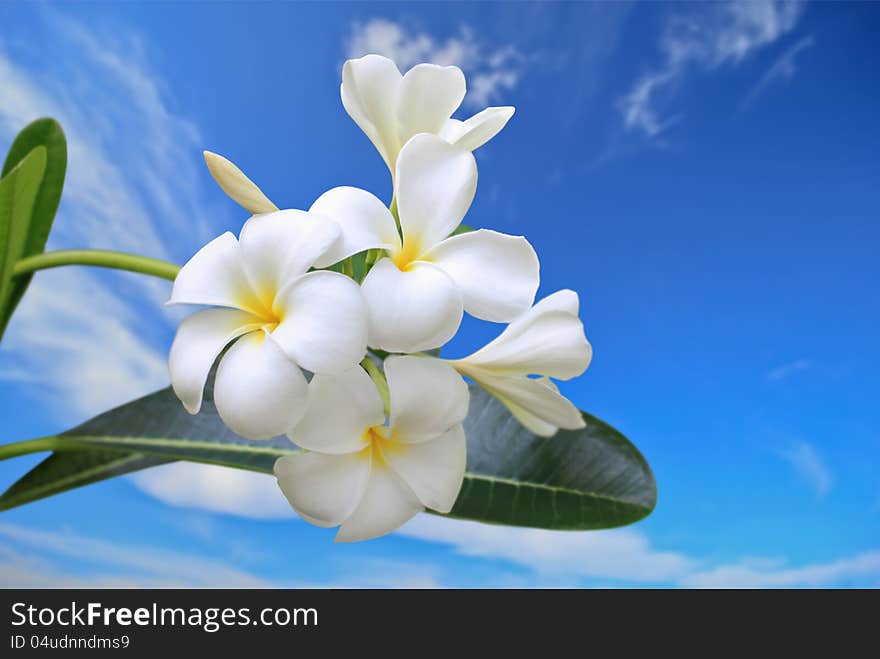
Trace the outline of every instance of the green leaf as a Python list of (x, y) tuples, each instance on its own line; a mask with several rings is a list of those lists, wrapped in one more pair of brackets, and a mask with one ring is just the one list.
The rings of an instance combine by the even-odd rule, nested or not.
[(45, 147), (39, 146), (35, 148), (0, 180), (0, 336), (17, 301), (15, 296), (18, 285), (13, 279), (13, 270), (16, 262), (26, 254), (28, 234), (35, 202), (46, 167), (47, 155)]
[[(45, 171), (41, 176), (31, 210), (27, 213), (16, 214), (13, 224), (6, 226), (7, 230), (0, 229), (0, 260), (3, 264), (0, 274), (0, 339), (11, 316), (30, 283), (32, 274), (20, 276), (9, 282), (11, 270), (17, 259), (43, 253), (61, 196), (67, 163), (67, 150), (65, 137), (62, 128), (54, 119), (44, 118), (32, 122), (19, 133), (11, 146), (2, 169), (4, 180), (36, 149), (44, 150)], [(18, 254), (11, 260), (8, 230), (14, 230), (19, 236)]]
[(511, 525), (555, 529), (585, 530), (616, 527), (636, 522), (651, 513), (656, 503), (657, 493), (653, 473), (638, 449), (615, 429), (592, 415), (582, 412), (586, 425), (582, 430), (560, 431), (551, 439), (536, 436), (520, 424), (498, 400), (476, 385), (471, 385), (471, 402), (468, 416), (464, 424), (468, 442), (468, 468), (462, 491), (450, 515), (462, 518)]
[[(537, 437), (522, 427), (496, 399), (472, 385), (470, 410), (465, 426), (468, 442), (468, 467), (462, 491), (450, 516), (492, 523), (544, 528), (581, 530), (613, 527), (632, 523), (651, 513), (656, 501), (656, 488), (652, 472), (638, 450), (615, 429), (585, 413), (586, 428), (576, 431), (563, 431), (550, 439)], [(101, 415), (58, 436), (59, 441), (100, 450), (121, 450), (171, 460), (187, 460), (270, 473), (277, 457), (298, 451), (285, 437), (267, 442), (254, 442), (238, 438), (222, 424), (211, 401), (207, 400), (198, 416), (188, 416), (170, 389), (165, 389)], [(20, 487), (16, 500), (9, 491), (0, 498), (0, 507), (9, 507), (53, 493), (22, 495)]]
[(464, 224), (460, 224), (452, 233), (453, 236), (462, 234), (474, 231), (475, 229), (468, 225)]
[(53, 453), (12, 485), (0, 498), (0, 510), (4, 510), (96, 482), (172, 461), (166, 458), (122, 451), (97, 449), (86, 449)]

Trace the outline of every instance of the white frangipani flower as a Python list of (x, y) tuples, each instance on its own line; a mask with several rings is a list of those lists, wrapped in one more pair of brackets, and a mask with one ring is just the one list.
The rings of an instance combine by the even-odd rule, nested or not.
[(539, 262), (534, 250), (523, 236), (512, 236), (484, 229), (452, 236), (473, 201), (477, 179), (476, 164), (471, 153), (457, 149), (435, 135), (418, 134), (405, 145), (397, 162), (397, 200), (402, 239), (390, 210), (367, 191), (349, 187), (334, 188), (323, 194), (309, 210), (335, 220), (341, 228), (342, 238), (317, 262), (320, 268), (372, 247), (386, 249), (387, 256), (374, 265), (362, 284), (370, 315), (369, 345), (391, 352), (417, 352), (438, 347), (450, 340), (460, 326), (463, 310), (480, 319), (507, 323), (531, 307), (539, 282)]
[(459, 67), (428, 64), (417, 64), (403, 76), (392, 60), (382, 56), (372, 54), (344, 62), (341, 90), (343, 105), (348, 113), (374, 144), (394, 177), (399, 151), (417, 133), (429, 133), (438, 135), (459, 148), (471, 151), (483, 145), (499, 132), (514, 113), (514, 107), (489, 107), (464, 121), (455, 120), (450, 118), (460, 105), (466, 93), (465, 77)]
[[(567, 380), (582, 374), (590, 364), (593, 349), (585, 337), (583, 325), (579, 318), (579, 300), (575, 291), (561, 290), (543, 299), (512, 323), (494, 340), (468, 357), (447, 362), (463, 375), (471, 378), (500, 400), (523, 425), (536, 434), (550, 437), (560, 429), (575, 429), (584, 427), (585, 423), (579, 410), (561, 394), (549, 378)], [(528, 377), (531, 375), (544, 376), (537, 379)]]
[(313, 262), (339, 238), (339, 227), (332, 221), (295, 209), (254, 216), (244, 224), (238, 241), (229, 231), (207, 244), (185, 264), (175, 280), (169, 304), (190, 304), (220, 307), (197, 312), (182, 321), (170, 350), (169, 367), (172, 387), (188, 411), (194, 415), (200, 410), (206, 378), (218, 355), (229, 345), (217, 368), (213, 397), (220, 417), (234, 432), (251, 439), (265, 439), (287, 432), (303, 417), (307, 396), (307, 383), (300, 367), (316, 373), (340, 373), (358, 363), (365, 353), (367, 332), (366, 308), (360, 288), (354, 281), (338, 273), (324, 271), (307, 273)]
[(465, 436), (461, 424), (467, 413), (469, 397), (467, 385), (453, 369), (437, 359), (408, 356), (391, 356), (384, 363), (390, 397), (390, 413), (387, 421), (377, 386), (360, 366), (336, 376), (316, 375), (309, 384), (309, 404), (306, 414), (290, 435), (291, 440), (308, 451), (278, 459), (274, 469), (280, 487), (296, 512), (308, 522), (325, 527), (341, 525), (335, 540), (345, 542), (375, 538), (396, 529), (426, 507), (445, 513), (450, 511), (462, 485), (466, 462)]

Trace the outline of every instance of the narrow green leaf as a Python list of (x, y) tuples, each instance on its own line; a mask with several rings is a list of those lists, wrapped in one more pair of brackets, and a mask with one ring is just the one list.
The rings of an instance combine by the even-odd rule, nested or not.
[(451, 235), (458, 235), (474, 231), (475, 229), (468, 225), (464, 224), (460, 224), (452, 233)]
[(173, 461), (165, 458), (123, 451), (100, 449), (86, 449), (53, 453), (12, 485), (0, 498), (0, 510), (4, 510), (96, 482)]
[[(554, 529), (598, 529), (630, 524), (648, 515), (656, 503), (656, 488), (652, 472), (638, 450), (615, 429), (585, 413), (586, 429), (562, 432), (550, 439), (535, 436), (520, 425), (498, 401), (472, 385), (470, 410), (465, 426), (468, 443), (468, 467), (463, 488), (451, 516), (491, 523)], [(237, 437), (222, 424), (213, 405), (207, 400), (198, 416), (189, 416), (168, 388), (103, 414), (58, 436), (61, 441), (70, 441), (72, 446), (92, 445), (97, 449), (124, 450), (171, 460), (187, 460), (271, 473), (276, 458), (298, 450), (284, 437), (267, 442), (253, 442)], [(6, 494), (0, 500), (0, 505), (19, 505), (15, 502), (4, 504)]]
[[(20, 252), (14, 260), (43, 252), (60, 201), (67, 164), (67, 153), (66, 140), (62, 128), (54, 119), (44, 118), (32, 122), (19, 133), (11, 146), (2, 169), (4, 179), (9, 175), (37, 148), (45, 149), (45, 168), (30, 213), (25, 216), (16, 216), (17, 230), (24, 232), (24, 239)], [(17, 277), (9, 283), (5, 266), (0, 272), (0, 288), (8, 288), (5, 294), (0, 293), (0, 339), (10, 318), (31, 280), (31, 274)], [(0, 232), (0, 262), (9, 257), (7, 239), (4, 232)], [(11, 272), (14, 261), (7, 263)]]
[(15, 302), (14, 292), (13, 269), (16, 262), (26, 253), (30, 223), (37, 196), (47, 163), (47, 152), (44, 146), (37, 146), (0, 180), (0, 335), (5, 327)]

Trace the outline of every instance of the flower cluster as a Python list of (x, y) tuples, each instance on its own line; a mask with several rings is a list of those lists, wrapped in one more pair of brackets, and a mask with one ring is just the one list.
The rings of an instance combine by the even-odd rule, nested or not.
[[(204, 246), (178, 273), (169, 303), (208, 306), (183, 320), (169, 354), (172, 387), (190, 414), (200, 410), (205, 382), (216, 361), (214, 399), (219, 416), (232, 430), (246, 438), (263, 439), (285, 434), (304, 451), (279, 459), (274, 469), (281, 489), (301, 518), (320, 526), (340, 526), (336, 540), (356, 541), (389, 533), (426, 507), (444, 514), (452, 509), (465, 475), (466, 447), (463, 425), (469, 400), (466, 376), (498, 398), (524, 426), (542, 437), (585, 425), (581, 414), (558, 390), (549, 378), (566, 380), (584, 373), (591, 358), (574, 291), (562, 290), (534, 303), (539, 283), (539, 260), (527, 239), (487, 230), (459, 231), (477, 189), (477, 165), (471, 152), (498, 133), (514, 113), (511, 107), (490, 107), (463, 122), (451, 118), (466, 94), (461, 69), (421, 63), (402, 75), (390, 59), (371, 55), (344, 63), (341, 93), (344, 108), (375, 145), (392, 174), (394, 192), (390, 207), (361, 188), (337, 187), (322, 194), (308, 210), (280, 210), (233, 163), (206, 151), (207, 166), (224, 191), (252, 214), (237, 237), (227, 232)], [(494, 341), (465, 358), (450, 360), (425, 354), (446, 344), (457, 332), (464, 312), (483, 320), (509, 324)], [(354, 279), (351, 263), (360, 257), (364, 276)], [(377, 355), (387, 353), (382, 372)]]

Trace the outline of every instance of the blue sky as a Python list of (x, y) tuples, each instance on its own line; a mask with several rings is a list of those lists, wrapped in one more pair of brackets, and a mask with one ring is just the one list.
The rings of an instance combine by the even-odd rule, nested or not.
[[(594, 533), (560, 533), (486, 526), (422, 515), (393, 536), (352, 546), (333, 545), (331, 533), (293, 518), (271, 478), (183, 463), (84, 488), (0, 515), (0, 585), (703, 586), (880, 586), (880, 405), (878, 211), (880, 207), (880, 99), (875, 70), (880, 9), (871, 4), (785, 4), (760, 2), (729, 4), (231, 4), (0, 5), (0, 151), (29, 120), (48, 113), (62, 120), (71, 143), (67, 188), (50, 242), (52, 247), (108, 247), (182, 262), (214, 235), (241, 227), (245, 215), (215, 187), (200, 159), (204, 148), (233, 158), (280, 206), (305, 208), (327, 188), (348, 183), (389, 198), (390, 178), (376, 151), (343, 110), (337, 90), (345, 57), (375, 50), (395, 57), (403, 69), (420, 60), (460, 64), (469, 78), (463, 116), (490, 104), (515, 104), (518, 112), (502, 133), (476, 154), (481, 172), (477, 197), (466, 222), (528, 237), (542, 258), (541, 296), (566, 286), (578, 291), (595, 358), (586, 375), (562, 388), (579, 406), (611, 422), (637, 444), (655, 469), (661, 498), (653, 516), (632, 528)], [(39, 274), (0, 345), (0, 412), (4, 442), (48, 434), (166, 384), (165, 357), (179, 316), (162, 308), (168, 283), (119, 273), (69, 269)], [(446, 353), (457, 356), (495, 336), (496, 326), (468, 320)], [(37, 459), (0, 462), (0, 484), (8, 485)]]

